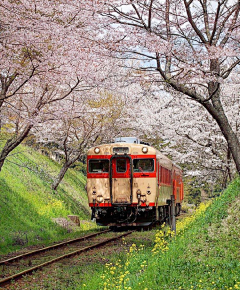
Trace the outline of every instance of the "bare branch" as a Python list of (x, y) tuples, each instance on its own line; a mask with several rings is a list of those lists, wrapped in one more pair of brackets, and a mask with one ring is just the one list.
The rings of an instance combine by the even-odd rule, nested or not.
[(77, 81), (75, 85), (72, 87), (70, 89), (67, 93), (60, 97), (57, 97), (51, 100), (47, 101), (48, 105), (49, 104), (56, 101), (62, 100), (66, 98), (68, 96), (76, 89), (80, 82), (80, 80), (77, 76)]
[(190, 8), (190, 3), (191, 5), (192, 1), (186, 2), (188, 1), (184, 0), (184, 2), (186, 10), (188, 17), (188, 19), (192, 27), (203, 43), (206, 44), (207, 42), (200, 30), (198, 28), (195, 22), (194, 22)]
[(222, 78), (225, 79), (229, 76), (233, 69), (239, 64), (240, 64), (240, 60), (238, 57), (238, 60), (233, 63), (228, 69), (224, 71), (221, 75)]

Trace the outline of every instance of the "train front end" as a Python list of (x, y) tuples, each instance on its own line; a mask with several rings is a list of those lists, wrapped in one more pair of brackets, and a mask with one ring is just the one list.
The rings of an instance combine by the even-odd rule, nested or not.
[(137, 142), (131, 143), (121, 142), (103, 145), (92, 148), (88, 151), (87, 160), (87, 189), (89, 204), (92, 210), (92, 219), (96, 219), (97, 225), (112, 226), (147, 226), (156, 220), (156, 194), (157, 190), (156, 171), (156, 150), (149, 146)]

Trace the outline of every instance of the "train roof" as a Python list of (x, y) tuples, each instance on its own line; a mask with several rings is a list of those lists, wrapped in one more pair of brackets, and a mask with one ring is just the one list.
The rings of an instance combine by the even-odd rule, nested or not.
[[(156, 155), (158, 151), (154, 148), (148, 145), (143, 144), (131, 143), (122, 142), (118, 142), (116, 143), (112, 143), (99, 145), (94, 147), (90, 148), (87, 153), (89, 155), (108, 155), (125, 153), (133, 155), (146, 155), (146, 153), (143, 153), (142, 148), (145, 147), (147, 148), (147, 155)], [(99, 153), (96, 153), (94, 149), (99, 148)], [(119, 148), (119, 152), (117, 152), (117, 148)], [(124, 150), (125, 147), (125, 152)]]
[[(182, 169), (171, 160), (159, 151), (153, 147), (143, 144), (131, 143), (121, 142), (117, 142), (119, 143), (114, 143), (104, 144), (93, 147), (88, 150), (87, 154), (90, 155), (97, 155), (101, 156), (106, 155), (118, 155), (120, 156), (124, 154), (129, 154), (133, 156), (135, 155), (140, 156), (138, 155), (146, 156), (146, 157), (150, 155), (156, 155), (157, 160), (159, 160), (160, 164), (166, 168), (170, 170), (171, 170), (173, 166), (177, 169), (180, 170)], [(147, 148), (147, 153), (143, 153), (143, 147)], [(96, 150), (97, 147), (97, 152)]]

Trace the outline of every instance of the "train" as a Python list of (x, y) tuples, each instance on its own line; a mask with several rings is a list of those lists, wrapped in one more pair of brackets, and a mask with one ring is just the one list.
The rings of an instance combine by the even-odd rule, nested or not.
[(119, 137), (112, 143), (96, 146), (89, 149), (87, 153), (87, 187), (88, 201), (92, 211), (92, 217), (98, 225), (113, 227), (136, 226), (144, 227), (149, 226), (157, 222), (163, 222), (170, 218), (171, 209), (174, 205), (174, 214), (179, 216), (184, 195), (182, 172), (181, 168), (155, 148), (135, 137)]

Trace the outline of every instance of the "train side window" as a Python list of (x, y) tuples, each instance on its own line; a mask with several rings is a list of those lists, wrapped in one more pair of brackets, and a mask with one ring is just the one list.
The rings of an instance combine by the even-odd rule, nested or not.
[(171, 182), (171, 171), (161, 166), (160, 167), (160, 182), (165, 184), (169, 184), (170, 186)]
[(100, 173), (109, 172), (109, 160), (103, 160), (105, 159), (101, 160), (94, 159), (90, 160), (89, 161), (89, 172), (92, 173)]
[(164, 174), (164, 169), (161, 165), (160, 167), (160, 182), (163, 183), (164, 182), (163, 178)]
[(117, 171), (118, 173), (122, 173), (126, 172), (127, 166), (126, 159), (117, 159)]
[(133, 162), (133, 171), (136, 172), (153, 172), (154, 170), (154, 159), (134, 159)]
[(161, 182), (164, 183), (165, 183), (165, 173), (166, 169), (165, 168), (161, 166)]
[(161, 168), (161, 165), (160, 167), (159, 162), (157, 162), (158, 174), (158, 184), (160, 184)]

